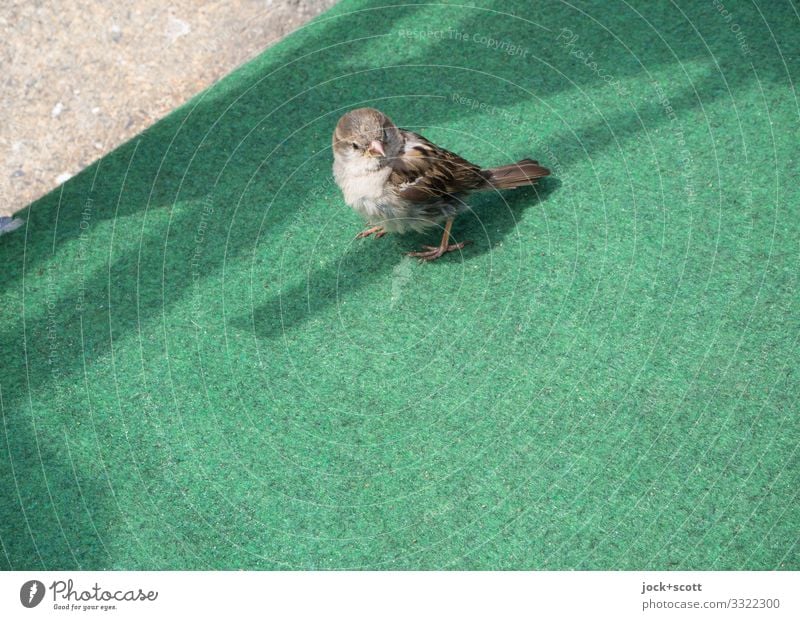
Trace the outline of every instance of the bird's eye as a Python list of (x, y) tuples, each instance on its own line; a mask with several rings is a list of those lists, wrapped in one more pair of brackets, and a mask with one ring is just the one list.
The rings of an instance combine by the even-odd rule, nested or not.
[(357, 143), (353, 142), (352, 145), (353, 149), (358, 149), (359, 147), (359, 145)]

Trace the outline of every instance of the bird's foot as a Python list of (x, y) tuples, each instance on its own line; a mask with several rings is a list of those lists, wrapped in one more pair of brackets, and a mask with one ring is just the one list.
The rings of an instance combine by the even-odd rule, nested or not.
[(383, 226), (375, 226), (370, 228), (363, 231), (356, 235), (356, 239), (365, 238), (373, 234), (374, 234), (375, 238), (379, 238), (385, 235), (386, 231), (384, 230)]
[(463, 242), (448, 245), (430, 246), (423, 246), (424, 250), (425, 251), (411, 252), (406, 255), (419, 258), (422, 261), (431, 261), (437, 259), (447, 252), (463, 249), (470, 241), (465, 241)]

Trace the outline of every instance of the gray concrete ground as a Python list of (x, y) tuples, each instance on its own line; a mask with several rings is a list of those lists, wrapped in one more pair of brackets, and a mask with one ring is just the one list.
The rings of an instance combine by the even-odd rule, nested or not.
[(122, 0), (65, 0), (55, 3), (26, 0), (0, 1), (0, 82), (3, 94), (0, 104), (0, 216), (6, 216), (22, 208), (148, 126), (197, 93), (334, 4), (336, 0), (173, 0), (167, 4), (156, 0), (138, 0), (133, 3)]

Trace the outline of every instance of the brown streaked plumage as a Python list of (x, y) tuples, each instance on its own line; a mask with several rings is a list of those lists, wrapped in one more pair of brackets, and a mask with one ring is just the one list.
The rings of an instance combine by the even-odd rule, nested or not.
[(372, 108), (360, 108), (341, 116), (333, 134), (334, 176), (347, 204), (360, 213), (371, 226), (357, 236), (364, 237), (374, 234), (377, 238), (388, 232), (404, 232), (410, 229), (421, 231), (431, 227), (444, 225), (443, 237), (439, 246), (426, 246), (424, 251), (408, 253), (423, 260), (434, 260), (446, 252), (463, 248), (466, 242), (450, 244), (449, 239), (453, 219), (468, 208), (462, 199), (470, 192), (497, 189), (510, 189), (533, 184), (536, 179), (549, 175), (549, 171), (533, 160), (524, 159), (514, 164), (487, 169), (483, 169), (455, 154), (432, 143), (419, 134), (396, 127), (386, 115)]

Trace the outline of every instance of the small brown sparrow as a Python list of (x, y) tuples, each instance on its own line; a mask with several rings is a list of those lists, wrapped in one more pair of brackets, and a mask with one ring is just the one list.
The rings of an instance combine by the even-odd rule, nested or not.
[(472, 191), (516, 188), (533, 184), (536, 179), (549, 175), (550, 171), (531, 159), (524, 159), (514, 164), (484, 169), (430, 142), (419, 134), (399, 128), (382, 112), (371, 108), (362, 108), (348, 112), (339, 119), (333, 135), (334, 177), (343, 194), (345, 202), (365, 218), (370, 227), (359, 234), (358, 239), (374, 234), (378, 238), (389, 232), (420, 231), (444, 224), (443, 238), (438, 246), (424, 246), (425, 250), (408, 254), (424, 260), (435, 260), (445, 253), (463, 248), (466, 242), (449, 244), (449, 236), (454, 217), (468, 209), (462, 198)]

